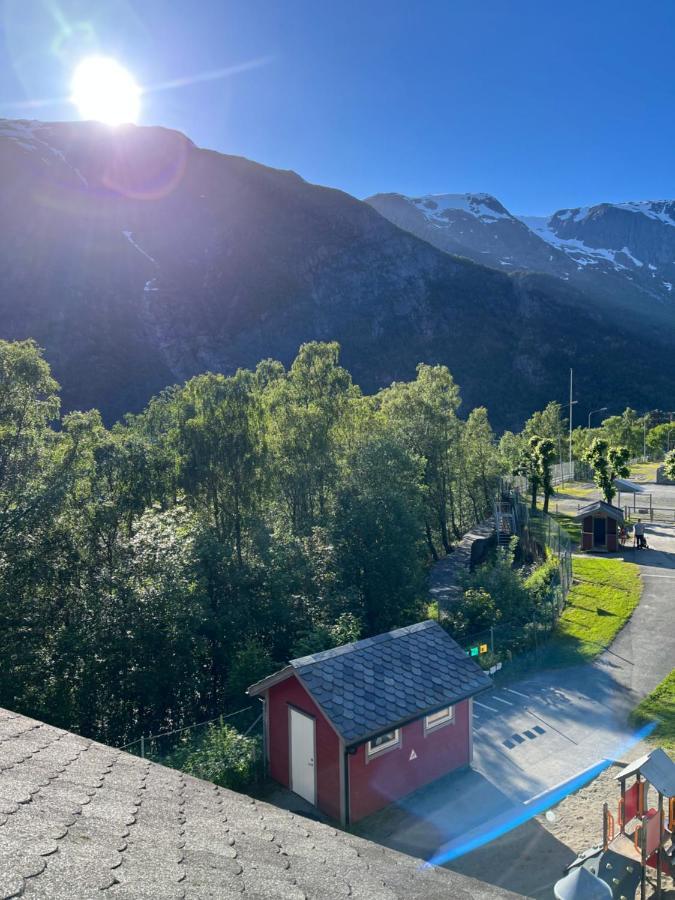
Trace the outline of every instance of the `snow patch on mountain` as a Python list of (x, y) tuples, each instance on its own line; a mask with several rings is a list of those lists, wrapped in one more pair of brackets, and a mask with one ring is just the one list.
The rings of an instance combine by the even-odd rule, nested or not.
[(476, 194), (432, 194), (410, 199), (412, 203), (433, 225), (447, 225), (449, 220), (449, 212), (457, 211), (470, 214), (484, 223), (491, 223), (503, 219), (514, 219), (495, 198), (485, 192)]
[(615, 271), (626, 270), (630, 267), (626, 264), (627, 260), (635, 267), (643, 267), (644, 263), (635, 256), (627, 246), (617, 250), (589, 246), (579, 239), (565, 238), (560, 237), (553, 229), (555, 222), (565, 221), (571, 218), (575, 222), (580, 221), (588, 215), (589, 207), (576, 210), (567, 210), (550, 217), (543, 217), (521, 216), (520, 220), (540, 237), (552, 246), (562, 251), (580, 268), (588, 266), (597, 266), (603, 263), (610, 263)]
[(134, 248), (151, 262), (155, 265), (157, 265), (156, 260), (139, 245), (136, 241), (133, 236), (133, 231), (123, 230), (123, 234)]
[(675, 212), (675, 202), (662, 200), (663, 201), (636, 201), (612, 204), (617, 208), (640, 214), (652, 219), (657, 220), (667, 225), (675, 227), (675, 218), (670, 214)]
[[(45, 148), (73, 172), (85, 187), (89, 186), (87, 181), (78, 168), (72, 165), (61, 150), (36, 135), (36, 131), (45, 132), (45, 124), (34, 120), (18, 120), (14, 121), (0, 120), (0, 135), (8, 138), (30, 152), (39, 152), (41, 148)], [(48, 159), (41, 157), (43, 161), (49, 163)]]

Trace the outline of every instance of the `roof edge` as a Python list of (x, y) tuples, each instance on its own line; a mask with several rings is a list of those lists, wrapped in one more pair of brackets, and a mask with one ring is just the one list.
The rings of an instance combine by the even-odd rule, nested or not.
[(388, 724), (385, 728), (372, 731), (357, 738), (349, 740), (343, 737), (345, 743), (345, 747), (353, 747), (361, 744), (375, 736), (382, 734), (385, 729), (398, 728), (418, 720), (427, 715), (437, 710), (449, 705), (453, 706), (488, 690), (493, 686), (490, 679), (490, 683), (482, 687), (470, 691), (450, 701), (450, 700), (440, 704), (436, 703), (412, 715), (398, 721)]
[(622, 518), (624, 517), (623, 510), (619, 507), (609, 504), (602, 500), (595, 500), (579, 509), (577, 513), (574, 517), (576, 519), (580, 519), (595, 510), (603, 510)]
[(387, 640), (394, 640), (405, 635), (425, 630), (434, 626), (441, 627), (434, 619), (428, 619), (421, 622), (391, 630), (371, 637), (365, 638), (312, 654), (290, 660), (289, 665), (296, 669), (331, 658), (364, 649)]
[(248, 687), (245, 693), (249, 696), (256, 696), (278, 683), (282, 682), (292, 675), (296, 674), (292, 666), (288, 665), (277, 672), (272, 674)]

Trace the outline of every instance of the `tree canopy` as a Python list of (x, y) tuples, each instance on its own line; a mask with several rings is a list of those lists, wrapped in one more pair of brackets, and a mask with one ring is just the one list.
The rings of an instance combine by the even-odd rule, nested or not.
[(365, 398), (340, 363), (338, 344), (306, 343), (288, 369), (273, 359), (229, 376), (206, 373), (162, 392), (143, 411), (108, 429), (95, 410), (59, 417), (59, 389), (39, 348), (32, 342), (0, 342), (0, 620), (6, 651), (0, 674), (0, 704), (114, 744), (209, 718), (241, 704), (246, 686), (284, 664), (288, 658), (418, 621), (426, 612), (428, 563), (448, 551), (471, 525), (491, 513), (498, 476), (505, 470), (484, 408), (460, 418), (460, 391), (446, 367), (421, 365), (411, 383), (397, 383)]

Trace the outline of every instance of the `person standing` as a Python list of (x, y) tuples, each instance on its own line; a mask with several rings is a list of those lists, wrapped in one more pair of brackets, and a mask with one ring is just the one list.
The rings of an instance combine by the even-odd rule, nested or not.
[(646, 549), (645, 532), (645, 526), (641, 519), (638, 519), (636, 524), (634, 530), (636, 545), (637, 549)]

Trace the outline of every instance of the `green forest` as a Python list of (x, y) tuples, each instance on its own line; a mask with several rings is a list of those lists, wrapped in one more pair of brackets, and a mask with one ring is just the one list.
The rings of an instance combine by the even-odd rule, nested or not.
[(446, 367), (419, 365), (415, 381), (395, 384), (365, 397), (340, 363), (336, 343), (306, 343), (288, 369), (273, 359), (232, 375), (203, 374), (152, 399), (144, 411), (108, 429), (96, 409), (60, 415), (59, 387), (35, 342), (0, 342), (0, 626), (4, 640), (0, 705), (118, 746), (146, 734), (205, 720), (241, 705), (246, 687), (294, 657), (426, 618), (428, 568), (475, 522), (491, 512), (497, 478), (506, 467), (483, 407), (460, 417), (460, 391)]

